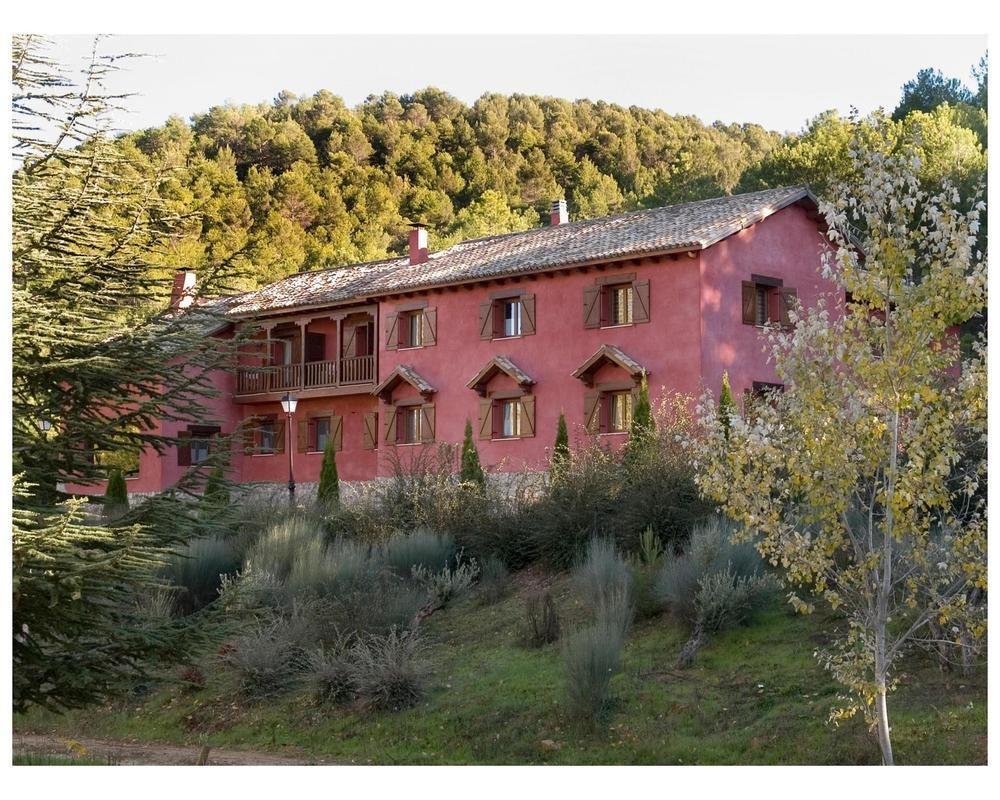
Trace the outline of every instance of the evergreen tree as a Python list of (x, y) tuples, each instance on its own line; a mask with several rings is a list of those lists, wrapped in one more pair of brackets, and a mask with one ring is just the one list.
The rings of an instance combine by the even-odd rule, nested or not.
[(737, 408), (734, 400), (728, 375), (728, 372), (723, 372), (722, 383), (719, 402), (719, 417), (723, 427), (727, 435), (730, 428), (732, 416), (737, 413)]
[(553, 473), (558, 474), (565, 470), (569, 463), (570, 459), (569, 439), (567, 426), (564, 413), (561, 411), (558, 419), (556, 436), (551, 459), (551, 466)]
[(340, 501), (340, 493), (339, 480), (333, 439), (328, 439), (324, 450), (317, 492), (317, 498), (320, 503), (328, 508), (336, 507)]
[(461, 453), (460, 480), (464, 483), (469, 483), (481, 486), (485, 485), (485, 476), (480, 463), (477, 449), (473, 437), (473, 430), (471, 421), (467, 420), (465, 428), (463, 443)]
[(128, 508), (128, 502), (127, 489), (123, 474), (120, 469), (115, 468), (110, 471), (107, 482), (104, 498), (103, 514), (107, 517), (116, 517)]
[(229, 486), (226, 480), (224, 470), (221, 465), (214, 466), (208, 476), (205, 486), (203, 497), (204, 501), (213, 509), (222, 509), (228, 506), (230, 502), (230, 495)]
[(649, 438), (655, 432), (655, 426), (652, 415), (652, 410), (649, 395), (648, 380), (643, 374), (638, 394), (633, 410), (630, 428), (630, 442), (640, 442)]
[(892, 116), (895, 121), (903, 120), (912, 111), (930, 112), (942, 104), (956, 105), (961, 104), (972, 104), (975, 100), (975, 95), (957, 78), (946, 78), (940, 70), (927, 68), (919, 70), (916, 77), (903, 85), (902, 98)]

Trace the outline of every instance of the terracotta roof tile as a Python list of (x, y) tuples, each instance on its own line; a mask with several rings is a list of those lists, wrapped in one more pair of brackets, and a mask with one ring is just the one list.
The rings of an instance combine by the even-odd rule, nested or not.
[(427, 262), (411, 265), (405, 257), (296, 274), (253, 292), (246, 293), (229, 309), (230, 314), (245, 315), (301, 306), (332, 305), (429, 287), (535, 272), (566, 265), (683, 249), (703, 249), (801, 199), (813, 197), (804, 186), (768, 190), (646, 210), (462, 242), (430, 255)]

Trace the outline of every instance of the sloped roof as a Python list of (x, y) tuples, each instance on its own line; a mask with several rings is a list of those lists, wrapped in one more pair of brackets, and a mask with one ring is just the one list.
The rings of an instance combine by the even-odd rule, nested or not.
[(611, 363), (623, 369), (634, 379), (639, 380), (644, 375), (648, 375), (648, 371), (640, 363), (616, 346), (604, 344), (571, 374), (572, 376), (588, 383), (596, 370), (604, 363)]
[(536, 382), (506, 355), (496, 355), (487, 362), (481, 370), (466, 384), (468, 388), (477, 390), (481, 393), (485, 391), (485, 385), (497, 372), (503, 372), (522, 387), (532, 386)]
[(794, 186), (704, 200), (466, 241), (430, 254), (427, 262), (411, 265), (407, 256), (298, 274), (241, 296), (228, 312), (237, 316), (304, 306), (331, 305), (431, 287), (535, 272), (558, 267), (644, 254), (706, 248), (804, 198), (816, 202), (806, 186)]
[(391, 371), (387, 377), (372, 390), (371, 395), (382, 396), (392, 391), (400, 381), (406, 381), (422, 394), (427, 395), (435, 393), (436, 389), (411, 366), (401, 364)]

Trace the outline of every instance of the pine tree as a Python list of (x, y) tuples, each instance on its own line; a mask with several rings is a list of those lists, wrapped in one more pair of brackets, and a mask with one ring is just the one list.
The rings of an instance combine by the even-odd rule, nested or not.
[(649, 395), (648, 380), (643, 374), (638, 394), (633, 410), (630, 428), (630, 442), (641, 442), (647, 439), (654, 433), (655, 429)]
[(116, 517), (128, 509), (127, 487), (121, 470), (116, 468), (111, 470), (108, 477), (104, 498), (103, 514), (107, 517), (112, 518)]
[(340, 504), (340, 495), (339, 480), (333, 439), (328, 439), (324, 450), (317, 492), (317, 499), (324, 507), (333, 508)]
[(561, 411), (558, 419), (556, 436), (551, 459), (551, 468), (554, 475), (558, 475), (564, 472), (570, 461), (569, 436), (564, 413)]
[(468, 483), (481, 486), (485, 485), (485, 476), (480, 463), (477, 449), (473, 437), (473, 430), (471, 421), (467, 420), (465, 428), (463, 443), (461, 453), (460, 480), (464, 483)]
[(719, 402), (719, 416), (725, 432), (727, 436), (730, 429), (731, 421), (732, 416), (737, 413), (736, 405), (732, 393), (728, 372), (723, 372), (722, 383)]

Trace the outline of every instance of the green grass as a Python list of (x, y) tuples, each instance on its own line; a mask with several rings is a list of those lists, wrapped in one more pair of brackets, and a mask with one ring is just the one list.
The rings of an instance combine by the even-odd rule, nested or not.
[[(293, 745), (314, 756), (345, 762), (387, 764), (877, 764), (878, 748), (860, 718), (834, 726), (826, 721), (841, 691), (812, 656), (828, 618), (796, 616), (779, 603), (759, 613), (753, 625), (713, 636), (688, 671), (674, 672), (671, 667), (688, 631), (660, 617), (633, 626), (626, 645), (622, 672), (611, 681), (616, 700), (607, 718), (589, 729), (574, 723), (565, 711), (563, 667), (558, 643), (535, 651), (520, 645), (525, 591), (517, 591), (498, 604), (484, 607), (469, 595), (423, 623), (434, 675), (426, 699), (417, 707), (397, 714), (316, 708), (301, 691), (255, 705), (237, 699), (234, 678), (207, 655), (201, 665), (208, 679), (204, 690), (192, 693), (166, 681), (140, 701), (123, 701), (103, 709), (57, 716), (39, 713), (14, 718), (16, 730), (156, 741), (276, 750)], [(986, 763), (986, 682), (984, 665), (970, 679), (939, 672), (934, 664), (916, 657), (902, 664), (905, 685), (890, 698), (896, 760), (902, 764)], [(564, 578), (552, 585), (565, 632), (586, 617)]]

